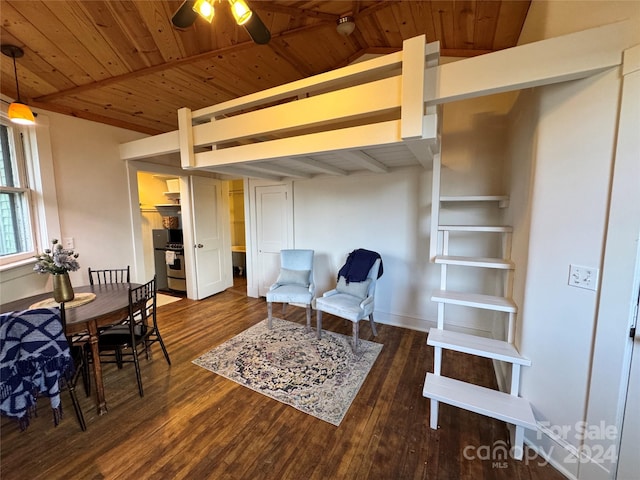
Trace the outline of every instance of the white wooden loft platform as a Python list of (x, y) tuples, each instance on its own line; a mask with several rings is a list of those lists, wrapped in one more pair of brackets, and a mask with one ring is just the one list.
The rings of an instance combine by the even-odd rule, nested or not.
[(182, 168), (205, 170), (224, 174), (277, 179), (288, 177), (309, 178), (320, 174), (347, 175), (357, 171), (384, 173), (403, 167), (418, 165), (431, 168), (433, 155), (440, 153), (440, 107), (426, 105), (429, 90), (425, 84), (426, 70), (437, 67), (439, 60), (439, 43), (425, 44), (425, 35), (406, 40), (401, 51), (194, 111), (184, 108), (178, 111), (179, 130), (125, 144), (122, 150), (124, 159), (134, 159), (179, 152)]
[(437, 43), (425, 44), (425, 36), (405, 40), (401, 51), (194, 111), (184, 108), (178, 111), (179, 130), (122, 144), (119, 151), (124, 161), (179, 156), (182, 169), (210, 171), (228, 175), (279, 180), (283, 178), (308, 178), (318, 175), (347, 175), (359, 171), (384, 172), (415, 165), (431, 168), (433, 155), (440, 155), (441, 106), (449, 102), (583, 78), (621, 64), (621, 51), (630, 41), (633, 24), (625, 21), (450, 63), (439, 65), (439, 47)]

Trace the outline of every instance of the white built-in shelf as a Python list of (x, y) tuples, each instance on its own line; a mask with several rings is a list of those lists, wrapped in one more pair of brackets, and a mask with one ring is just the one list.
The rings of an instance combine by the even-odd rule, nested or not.
[(181, 214), (181, 204), (157, 204), (153, 207), (163, 216), (175, 216)]
[(441, 196), (440, 199), (441, 202), (498, 202), (500, 207), (503, 208), (508, 206), (509, 197), (505, 195), (474, 195), (470, 196)]
[(513, 344), (507, 342), (485, 337), (447, 330), (431, 328), (428, 335), (427, 344), (435, 347), (439, 347), (460, 352), (526, 366), (531, 366), (531, 361), (520, 354)]
[(180, 199), (180, 192), (164, 192), (164, 194), (167, 198), (172, 199)]
[(496, 225), (492, 226), (466, 225), (438, 225), (438, 231), (462, 232), (489, 232), (506, 233), (510, 233), (513, 231), (513, 227), (509, 226)]
[(439, 303), (452, 304), (458, 305), (511, 313), (516, 313), (517, 307), (513, 300), (503, 297), (472, 293), (467, 293), (444, 290), (437, 290), (432, 293), (431, 300)]
[(430, 372), (426, 374), (423, 396), (458, 407), (529, 429), (537, 429), (536, 421), (530, 403), (523, 398), (446, 377), (434, 375)]
[(513, 270), (515, 267), (511, 261), (503, 259), (482, 257), (449, 256), (439, 255), (434, 258), (434, 262), (437, 264), (441, 264), (461, 266), (465, 266), (509, 270)]

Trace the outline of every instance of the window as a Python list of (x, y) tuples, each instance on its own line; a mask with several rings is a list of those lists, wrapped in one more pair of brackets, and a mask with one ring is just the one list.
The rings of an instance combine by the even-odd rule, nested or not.
[(27, 163), (24, 152), (24, 129), (4, 122), (0, 122), (0, 143), (1, 147), (0, 158), (0, 265), (5, 265), (17, 262), (34, 256), (36, 251), (35, 231), (33, 219), (32, 204), (32, 191), (29, 187), (27, 179)]

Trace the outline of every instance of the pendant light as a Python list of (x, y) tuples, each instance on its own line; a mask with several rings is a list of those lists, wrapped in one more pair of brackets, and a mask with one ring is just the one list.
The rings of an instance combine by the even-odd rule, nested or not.
[(10, 104), (8, 111), (9, 118), (12, 122), (23, 125), (35, 125), (35, 118), (33, 113), (29, 107), (21, 101), (20, 96), (18, 78), (17, 74), (16, 59), (22, 57), (24, 53), (23, 49), (14, 45), (6, 44), (0, 45), (0, 47), (3, 54), (13, 59), (14, 72), (16, 83), (17, 100)]
[(228, 0), (231, 6), (231, 10), (237, 24), (241, 26), (248, 22), (252, 15), (252, 12), (247, 5), (244, 0)]
[[(271, 38), (270, 32), (256, 12), (252, 11), (245, 0), (228, 0), (233, 16), (237, 24), (243, 27), (255, 43), (261, 45), (267, 44)], [(217, 1), (221, 3), (225, 0), (184, 0), (183, 2), (173, 15), (171, 21), (174, 26), (181, 29), (186, 29), (193, 25), (197, 18), (201, 16), (211, 23), (214, 16), (214, 6)]]
[(213, 2), (209, 0), (196, 0), (192, 8), (197, 13), (203, 18), (210, 23), (211, 23), (214, 17), (215, 12)]

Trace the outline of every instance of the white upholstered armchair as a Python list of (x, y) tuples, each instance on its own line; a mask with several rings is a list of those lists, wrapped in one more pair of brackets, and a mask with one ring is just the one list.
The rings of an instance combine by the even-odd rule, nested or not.
[(286, 249), (280, 251), (281, 259), (281, 269), (277, 280), (270, 288), (266, 295), (268, 311), (268, 328), (272, 329), (272, 302), (278, 302), (283, 304), (283, 316), (287, 303), (306, 307), (307, 330), (311, 330), (311, 307), (315, 292), (315, 286), (313, 276), (313, 268), (314, 250)]
[(368, 319), (374, 336), (378, 336), (373, 317), (376, 282), (380, 275), (381, 258), (377, 258), (363, 281), (351, 281), (347, 283), (346, 278), (340, 275), (336, 288), (325, 293), (315, 300), (315, 308), (317, 312), (317, 336), (321, 339), (322, 323), (322, 311), (348, 320), (353, 323), (353, 329), (352, 350), (357, 353), (359, 340), (359, 320)]

